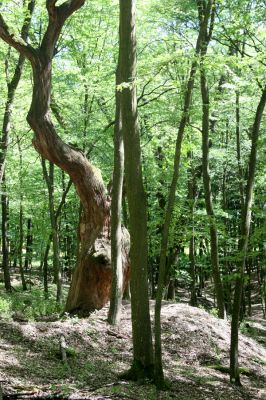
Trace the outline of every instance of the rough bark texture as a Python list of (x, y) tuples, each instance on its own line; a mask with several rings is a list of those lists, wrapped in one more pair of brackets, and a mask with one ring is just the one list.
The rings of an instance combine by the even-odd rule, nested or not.
[[(206, 5), (205, 1), (198, 0), (197, 3), (199, 11), (200, 20), (200, 24), (195, 53), (195, 59), (192, 63), (186, 89), (184, 95), (184, 105), (177, 135), (174, 164), (173, 175), (168, 197), (161, 243), (160, 261), (158, 285), (156, 298), (155, 311), (155, 375), (156, 383), (158, 387), (164, 386), (164, 379), (162, 363), (161, 336), (161, 327), (160, 320), (161, 304), (163, 296), (165, 277), (167, 273), (166, 268), (166, 261), (167, 257), (169, 233), (175, 201), (175, 197), (179, 174), (182, 142), (184, 133), (188, 120), (191, 101), (194, 83), (198, 62), (197, 58), (201, 51), (206, 30), (207, 32), (210, 16), (215, 14), (212, 12), (213, 1), (209, 0)], [(212, 30), (212, 20), (209, 28)]]
[(146, 200), (143, 184), (141, 161), (141, 153), (137, 114), (136, 83), (136, 34), (135, 30), (136, 16), (136, 11), (135, 0), (120, 0), (120, 40), (121, 74), (122, 87), (121, 98), (122, 129), (125, 149), (125, 171), (129, 212), (129, 225), (131, 240), (131, 247), (130, 251), (131, 261), (131, 282), (130, 286), (131, 292), (132, 321), (133, 339), (133, 361), (132, 368), (128, 377), (135, 379), (152, 374), (153, 367), (153, 359), (152, 338), (150, 320), (148, 292), (148, 280), (147, 261), (148, 257), (147, 244), (147, 223)]
[[(65, 21), (84, 4), (85, 0), (69, 0), (56, 7), (56, 0), (46, 0), (46, 6), (49, 17), (48, 25), (40, 46), (37, 50), (12, 33), (0, 14), (0, 37), (16, 49), (31, 62), (33, 74), (33, 92), (31, 106), (27, 118), (28, 122), (34, 133), (33, 144), (36, 150), (46, 159), (50, 161), (68, 173), (75, 186), (84, 210), (82, 222), (80, 226), (81, 246), (78, 262), (71, 285), (65, 310), (69, 312), (76, 311), (89, 312), (96, 308), (102, 307), (108, 299), (111, 281), (111, 270), (106, 260), (101, 263), (93, 248), (94, 243), (105, 225), (109, 224), (109, 204), (106, 197), (105, 190), (99, 171), (91, 165), (83, 153), (76, 150), (63, 142), (57, 134), (50, 116), (51, 83), (52, 73), (52, 61), (55, 51), (56, 44)], [(100, 243), (105, 243), (107, 239), (106, 228), (103, 234), (99, 239)]]
[(251, 134), (251, 149), (249, 159), (247, 184), (245, 192), (244, 206), (242, 214), (241, 229), (241, 234), (239, 244), (239, 254), (241, 259), (237, 267), (238, 276), (235, 282), (235, 287), (232, 316), (231, 329), (230, 365), (230, 381), (236, 385), (240, 385), (240, 374), (238, 362), (238, 335), (239, 319), (244, 280), (244, 275), (249, 236), (251, 217), (251, 210), (253, 199), (253, 193), (257, 156), (257, 148), (261, 121), (266, 102), (266, 86), (265, 86), (262, 93), (260, 101), (257, 108), (254, 122)]

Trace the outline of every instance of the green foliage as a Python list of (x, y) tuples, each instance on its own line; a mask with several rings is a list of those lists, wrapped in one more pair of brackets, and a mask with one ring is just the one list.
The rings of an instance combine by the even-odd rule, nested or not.
[(256, 338), (258, 335), (258, 333), (255, 327), (252, 326), (252, 323), (251, 323), (247, 321), (243, 320), (240, 324), (240, 328), (239, 328), (241, 333), (252, 337), (256, 339)]
[(0, 316), (3, 318), (10, 318), (12, 309), (12, 303), (10, 297), (11, 296), (4, 296), (6, 297), (1, 296), (0, 299)]
[(16, 290), (9, 294), (5, 293), (4, 288), (0, 289), (0, 316), (3, 318), (11, 318), (14, 313), (19, 313), (28, 319), (33, 320), (39, 317), (46, 316), (57, 313), (60, 314), (63, 310), (62, 306), (59, 305), (56, 301), (56, 288), (54, 284), (49, 293), (48, 296), (44, 293), (42, 288), (38, 287), (32, 287), (32, 289), (28, 291), (22, 291), (21, 287), (16, 287)]

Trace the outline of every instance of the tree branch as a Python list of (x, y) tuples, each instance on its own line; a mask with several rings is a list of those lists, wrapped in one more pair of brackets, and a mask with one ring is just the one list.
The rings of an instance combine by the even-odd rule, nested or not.
[[(70, 0), (66, 1), (61, 5), (58, 8), (58, 13), (63, 20), (64, 21), (70, 16), (77, 10), (83, 6), (85, 2), (85, 0)], [(52, 1), (54, 0), (50, 0)]]
[(55, 7), (57, 0), (46, 0), (46, 8), (48, 12), (49, 16), (49, 20), (50, 18), (54, 19), (56, 16), (56, 5)]
[(2, 15), (0, 13), (0, 37), (8, 44), (14, 48), (21, 54), (31, 61), (34, 61), (36, 54), (36, 50), (30, 45), (25, 42), (22, 38), (17, 36), (13, 33), (11, 32)]
[(68, 183), (62, 195), (62, 197), (59, 205), (55, 213), (55, 217), (56, 221), (57, 221), (61, 213), (61, 211), (65, 203), (66, 198), (69, 191), (73, 183), (71, 179), (69, 179)]

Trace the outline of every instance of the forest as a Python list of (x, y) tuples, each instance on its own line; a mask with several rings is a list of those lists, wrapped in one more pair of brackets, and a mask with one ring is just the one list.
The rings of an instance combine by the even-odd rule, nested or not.
[(266, 46), (266, 0), (1, 0), (0, 5), (0, 184), (1, 188), (0, 283), (0, 400), (35, 399), (254, 400), (266, 398)]

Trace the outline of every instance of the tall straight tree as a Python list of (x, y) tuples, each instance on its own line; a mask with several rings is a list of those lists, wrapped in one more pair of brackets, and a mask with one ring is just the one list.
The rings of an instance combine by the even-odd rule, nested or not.
[(262, 91), (261, 97), (257, 107), (254, 121), (251, 132), (251, 148), (249, 158), (247, 183), (245, 191), (244, 207), (242, 209), (241, 228), (239, 244), (239, 255), (240, 259), (237, 268), (237, 277), (235, 283), (235, 290), (234, 295), (231, 328), (230, 366), (230, 381), (237, 385), (241, 385), (238, 358), (238, 331), (239, 319), (242, 295), (244, 284), (244, 277), (249, 236), (251, 220), (251, 216), (256, 167), (258, 143), (261, 121), (265, 107), (266, 101), (266, 85)]
[[(203, 43), (201, 51), (200, 70), (200, 80), (202, 103), (202, 169), (205, 203), (206, 210), (209, 220), (210, 237), (211, 257), (212, 274), (213, 276), (215, 292), (217, 300), (218, 316), (223, 319), (225, 316), (224, 293), (219, 264), (218, 235), (213, 205), (211, 179), (209, 169), (209, 144), (210, 108), (209, 91), (205, 64), (208, 45), (211, 39), (212, 30), (211, 28), (210, 32), (206, 31), (204, 33)], [(200, 18), (204, 18), (201, 15)]]
[(122, 229), (121, 225), (122, 207), (123, 182), (124, 172), (124, 147), (122, 130), (121, 109), (121, 92), (118, 85), (121, 85), (120, 70), (120, 54), (118, 60), (118, 64), (116, 74), (116, 92), (115, 96), (116, 102), (116, 109), (114, 133), (114, 161), (112, 187), (111, 214), (111, 252), (112, 274), (112, 284), (110, 302), (110, 306), (108, 316), (108, 322), (113, 325), (119, 324), (121, 316), (123, 289), (122, 246)]
[(188, 122), (193, 89), (198, 62), (198, 56), (200, 55), (204, 41), (207, 32), (212, 30), (212, 25), (214, 13), (213, 6), (214, 0), (198, 0), (197, 2), (199, 18), (199, 31), (196, 45), (194, 61), (192, 63), (189, 76), (184, 94), (184, 104), (177, 135), (174, 162), (173, 174), (165, 213), (165, 217), (162, 235), (161, 244), (160, 259), (159, 274), (155, 308), (155, 379), (158, 387), (164, 387), (164, 377), (162, 363), (161, 334), (161, 325), (160, 320), (161, 306), (167, 272), (166, 264), (168, 248), (170, 226), (175, 202), (177, 185), (179, 177), (181, 150), (185, 128)]
[(125, 166), (126, 188), (129, 211), (129, 227), (131, 239), (131, 247), (130, 251), (131, 261), (131, 296), (132, 318), (133, 342), (133, 365), (127, 377), (134, 379), (145, 376), (151, 376), (153, 372), (153, 353), (149, 306), (147, 261), (148, 257), (147, 242), (147, 222), (146, 199), (143, 183), (141, 160), (141, 152), (137, 112), (136, 83), (136, 0), (120, 0), (120, 44), (121, 70), (121, 105), (122, 131), (124, 140), (125, 154)]

